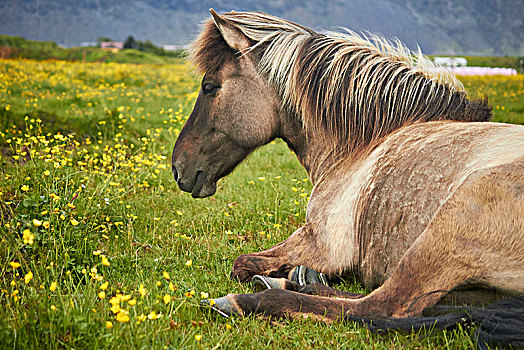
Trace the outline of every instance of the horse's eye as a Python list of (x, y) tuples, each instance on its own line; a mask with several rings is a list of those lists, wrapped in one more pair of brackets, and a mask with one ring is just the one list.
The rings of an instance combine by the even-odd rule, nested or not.
[(217, 86), (213, 84), (209, 83), (205, 83), (202, 87), (204, 94), (210, 94), (218, 90), (219, 86)]

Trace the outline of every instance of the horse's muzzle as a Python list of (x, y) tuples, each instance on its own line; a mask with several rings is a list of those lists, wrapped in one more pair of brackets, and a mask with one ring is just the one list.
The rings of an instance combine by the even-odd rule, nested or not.
[(177, 170), (174, 164), (172, 164), (172, 173), (175, 180), (176, 181), (178, 182), (178, 179), (179, 175)]
[(183, 175), (179, 172), (174, 164), (172, 164), (172, 170), (173, 176), (181, 190), (187, 192), (191, 193), (192, 197), (197, 198), (201, 198), (210, 196), (214, 194), (216, 190), (216, 182), (207, 180), (207, 174), (200, 170), (196, 171), (193, 176), (187, 177), (187, 175)]

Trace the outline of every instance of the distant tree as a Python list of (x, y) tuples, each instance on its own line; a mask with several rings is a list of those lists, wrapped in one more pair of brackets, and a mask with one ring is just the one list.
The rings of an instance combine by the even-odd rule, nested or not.
[(100, 43), (103, 42), (112, 42), (113, 40), (107, 37), (99, 37), (97, 40), (97, 46), (100, 46)]
[(123, 46), (125, 50), (126, 49), (137, 49), (139, 46), (139, 44), (132, 35), (129, 35), (125, 41)]

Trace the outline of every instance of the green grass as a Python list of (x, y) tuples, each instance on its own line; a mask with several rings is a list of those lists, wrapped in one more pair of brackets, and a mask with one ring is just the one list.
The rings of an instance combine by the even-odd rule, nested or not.
[[(275, 326), (260, 318), (223, 319), (198, 306), (201, 298), (222, 296), (228, 293), (249, 293), (251, 288), (228, 278), (234, 259), (240, 254), (266, 249), (283, 240), (303, 223), (310, 186), (305, 172), (282, 141), (273, 142), (255, 152), (230, 175), (219, 183), (217, 195), (197, 201), (178, 189), (170, 172), (170, 156), (175, 140), (192, 108), (199, 84), (187, 64), (145, 65), (75, 63), (59, 61), (0, 60), (0, 316), (0, 348), (279, 348), (283, 347), (318, 348), (474, 348), (471, 329), (432, 333), (372, 335), (365, 328), (352, 324), (330, 326), (309, 321), (284, 321)], [(487, 93), (495, 109), (495, 121), (524, 123), (523, 103), (524, 79), (520, 77), (464, 78), (465, 85), (475, 94), (477, 89)], [(350, 280), (336, 287), (359, 292), (363, 289), (357, 282)], [(21, 266), (13, 268), (10, 262), (17, 262)], [(141, 284), (146, 291), (140, 294)], [(99, 288), (108, 282), (105, 290)]]
[(464, 56), (468, 62), (468, 66), (479, 67), (494, 67), (515, 68), (518, 73), (521, 67), (519, 62), (522, 57), (497, 56)]

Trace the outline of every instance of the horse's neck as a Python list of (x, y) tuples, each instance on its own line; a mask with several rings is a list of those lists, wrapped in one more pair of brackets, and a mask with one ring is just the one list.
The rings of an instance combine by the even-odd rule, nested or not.
[(313, 185), (328, 171), (336, 164), (340, 157), (334, 152), (335, 146), (325, 142), (330, 138), (322, 137), (316, 133), (310, 132), (303, 128), (299, 121), (298, 123), (296, 118), (285, 118), (280, 135), (279, 136), (286, 142), (289, 147), (296, 155), (299, 161), (306, 170)]
[[(363, 156), (373, 149), (376, 144), (395, 131), (408, 125), (414, 123), (414, 119), (405, 124), (390, 126), (390, 129), (384, 128), (386, 132), (382, 135), (375, 136), (372, 140), (364, 140), (350, 149), (346, 149), (336, 140), (325, 131), (325, 134), (318, 130), (314, 131), (305, 129), (300, 122), (298, 117), (291, 115), (286, 115), (282, 118), (280, 136), (296, 154), (300, 162), (305, 168), (313, 184), (315, 184), (322, 176), (328, 172), (343, 158), (357, 158), (358, 155)], [(477, 121), (488, 121), (491, 116), (491, 108), (485, 100), (478, 100), (474, 101), (462, 99), (460, 96), (454, 96), (454, 102), (449, 105), (446, 110), (436, 115), (426, 115), (419, 118), (425, 121), (438, 120)]]

